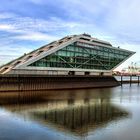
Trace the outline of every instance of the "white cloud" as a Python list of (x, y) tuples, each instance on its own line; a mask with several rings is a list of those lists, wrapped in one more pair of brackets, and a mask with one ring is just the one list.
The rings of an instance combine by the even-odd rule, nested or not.
[(4, 46), (0, 44), (0, 65), (2, 65), (16, 58), (17, 58), (25, 53), (27, 53), (31, 51), (31, 48), (30, 50), (29, 46), (14, 45), (9, 45), (11, 44), (7, 45)]
[(4, 24), (0, 24), (0, 31), (6, 31), (8, 32), (15, 29), (14, 28), (12, 25)]
[[(38, 18), (38, 19), (27, 17), (22, 17), (16, 16), (18, 17), (14, 17), (12, 20), (4, 21), (1, 23), (0, 22), (0, 26), (3, 26), (9, 28), (9, 32), (23, 31), (27, 30), (40, 31), (50, 31), (59, 30), (65, 28), (72, 28), (80, 26), (84, 25), (83, 24), (76, 22), (70, 21), (66, 21), (56, 17), (51, 17), (51, 18), (47, 20), (41, 19)], [(15, 30), (11, 30), (11, 28), (13, 29)], [(1, 27), (0, 29), (1, 31)]]
[(107, 31), (113, 36), (115, 36), (118, 41), (120, 40), (127, 43), (128, 42), (133, 43), (140, 42), (140, 31), (139, 33), (140, 26), (140, 22), (139, 15), (140, 11), (139, 4), (140, 6), (140, 1), (136, 0), (131, 1), (125, 0), (117, 0), (119, 1), (114, 1), (109, 8), (104, 22), (104, 26), (105, 26)]
[(5, 12), (1, 12), (0, 14), (0, 18), (1, 20), (8, 19), (15, 17), (16, 15), (12, 13)]
[(115, 69), (120, 71), (124, 68), (128, 68), (129, 65), (133, 62), (134, 63), (139, 61), (140, 50), (139, 48), (138, 50), (139, 46), (138, 44), (129, 44), (123, 43), (125, 44), (120, 44), (121, 48), (134, 51), (135, 52), (137, 52), (132, 56), (130, 57), (132, 58), (130, 58), (121, 65)]
[(36, 19), (28, 17), (20, 17), (17, 15), (12, 18), (12, 20), (4, 21), (3, 20), (0, 24), (0, 31), (4, 31), (7, 33), (14, 34), (12, 35), (11, 35), (10, 39), (15, 39), (36, 41), (41, 41), (44, 39), (48, 41), (52, 40), (53, 39), (57, 39), (58, 37), (54, 35), (48, 35), (48, 32), (52, 32), (55, 33), (59, 32), (63, 32), (67, 30), (71, 30), (78, 27), (78, 28), (83, 27), (83, 24), (75, 22), (68, 22), (64, 20), (55, 17), (51, 17), (51, 18), (47, 20), (41, 19)]
[(46, 33), (34, 32), (28, 32), (25, 34), (13, 37), (13, 39), (22, 40), (26, 40), (39, 41), (46, 41), (47, 39), (48, 42), (51, 41), (58, 39), (58, 37), (53, 36), (45, 34)]

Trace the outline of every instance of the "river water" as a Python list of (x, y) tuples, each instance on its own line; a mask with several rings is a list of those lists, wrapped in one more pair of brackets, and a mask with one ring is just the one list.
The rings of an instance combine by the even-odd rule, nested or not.
[(0, 140), (79, 140), (80, 139), (87, 140), (140, 140), (140, 88), (137, 84), (133, 84), (130, 86), (127, 84), (121, 87), (107, 88), (79, 90), (40, 91), (35, 91), (15, 93), (0, 93)]

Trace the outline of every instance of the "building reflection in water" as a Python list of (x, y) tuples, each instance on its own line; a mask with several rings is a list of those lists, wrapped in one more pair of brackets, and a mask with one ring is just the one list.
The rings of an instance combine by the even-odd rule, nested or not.
[(112, 104), (110, 98), (111, 100), (111, 89), (96, 89), (92, 90), (88, 89), (90, 90), (81, 90), (59, 91), (34, 91), (17, 93), (13, 93), (9, 96), (5, 94), (7, 96), (0, 96), (5, 100), (0, 100), (1, 102), (1, 106), (2, 106), (14, 113), (19, 114), (25, 118), (26, 119), (33, 120), (36, 122), (46, 126), (46, 127), (50, 127), (64, 132), (71, 133), (82, 136), (87, 134), (87, 133), (95, 130), (98, 128), (106, 127), (105, 126), (113, 121), (115, 121), (130, 117), (130, 113), (121, 108), (118, 107)]

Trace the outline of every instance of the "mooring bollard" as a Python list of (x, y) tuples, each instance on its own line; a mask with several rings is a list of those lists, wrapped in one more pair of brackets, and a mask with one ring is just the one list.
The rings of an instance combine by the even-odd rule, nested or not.
[(138, 77), (138, 86), (139, 84), (139, 75)]
[(130, 75), (130, 85), (131, 87), (132, 79), (132, 75)]
[(121, 87), (123, 83), (123, 76), (121, 74)]

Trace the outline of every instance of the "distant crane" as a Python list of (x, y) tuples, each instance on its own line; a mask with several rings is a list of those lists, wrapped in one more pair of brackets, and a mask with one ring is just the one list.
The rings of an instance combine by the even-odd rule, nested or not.
[(139, 75), (140, 73), (140, 65), (138, 68), (137, 62), (131, 62), (131, 64), (127, 67), (129, 68), (123, 68), (122, 70), (122, 74), (126, 74), (131, 75), (129, 74), (134, 75)]

